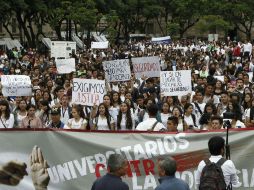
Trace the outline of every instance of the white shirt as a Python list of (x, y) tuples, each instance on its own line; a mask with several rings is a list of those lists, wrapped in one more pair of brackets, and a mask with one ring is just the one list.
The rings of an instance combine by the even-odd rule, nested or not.
[[(106, 117), (101, 117), (99, 114), (97, 122), (95, 117), (93, 120), (93, 124), (97, 126), (97, 128), (95, 129), (100, 130), (110, 130), (110, 126), (108, 126), (107, 119)], [(114, 120), (111, 116), (110, 123), (111, 124), (115, 123), (114, 122)]]
[[(239, 179), (236, 173), (236, 169), (234, 163), (230, 160), (228, 160), (224, 162), (224, 163), (221, 167), (224, 177), (224, 179), (227, 186), (231, 181), (233, 187), (239, 187), (240, 185)], [(202, 171), (206, 164), (203, 160), (199, 163), (196, 174), (196, 181), (197, 187), (198, 187), (200, 183), (200, 179)], [(220, 155), (218, 156), (212, 156), (208, 159), (212, 162), (216, 163), (223, 157)]]
[(252, 51), (252, 44), (248, 42), (248, 43), (243, 45), (243, 52), (250, 52), (251, 55)]
[[(148, 118), (148, 119), (138, 124), (138, 127), (137, 125), (136, 130), (141, 131), (146, 131), (152, 129), (153, 126), (157, 120), (155, 119), (157, 118)], [(158, 122), (154, 128), (153, 132), (154, 131), (160, 131), (162, 129), (166, 129), (166, 128), (162, 123)]]
[(171, 115), (170, 113), (166, 113), (168, 114), (161, 113), (161, 118), (162, 124), (166, 127), (167, 127), (167, 123), (168, 119)]
[(135, 124), (134, 115), (131, 114), (132, 124), (132, 129), (127, 129), (126, 126), (126, 121), (127, 117), (126, 119), (126, 114), (122, 114), (122, 117), (120, 125), (121, 128), (117, 130), (134, 130), (135, 128)]
[[(80, 119), (77, 123), (74, 118), (70, 118), (72, 119), (69, 119), (68, 124), (69, 125), (71, 126), (71, 129), (80, 129), (82, 125), (85, 125), (86, 127), (87, 123), (86, 119), (80, 118)], [(70, 128), (68, 126), (66, 127)]]
[(8, 120), (6, 120), (6, 119), (1, 117), (0, 122), (0, 128), (13, 128), (14, 124), (14, 115), (12, 114), (10, 114), (10, 116)]
[(60, 118), (62, 122), (63, 122), (66, 126), (68, 122), (70, 118), (69, 119), (69, 114), (71, 110), (70, 111), (68, 110), (72, 108), (67, 107), (66, 109), (61, 106), (60, 110), (61, 116), (61, 118)]

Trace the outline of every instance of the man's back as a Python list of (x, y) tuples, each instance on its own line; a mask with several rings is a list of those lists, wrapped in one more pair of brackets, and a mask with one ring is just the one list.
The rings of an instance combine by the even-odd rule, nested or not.
[(121, 178), (119, 177), (108, 173), (104, 176), (96, 180), (93, 185), (91, 190), (129, 190), (129, 188), (127, 184), (121, 180)]
[(161, 184), (154, 190), (171, 190), (169, 189), (176, 190), (189, 190), (189, 187), (187, 183), (182, 180), (177, 178), (174, 176), (165, 176), (159, 179), (159, 180)]
[[(236, 169), (233, 162), (230, 160), (228, 160), (224, 162), (224, 163), (221, 167), (224, 177), (226, 185), (227, 185), (231, 182), (233, 186), (238, 186), (239, 182), (239, 179), (237, 175), (236, 174)], [(200, 180), (201, 174), (205, 166), (206, 165), (204, 161), (201, 161), (199, 164), (196, 174), (196, 183), (198, 187), (200, 183)], [(208, 159), (212, 162), (216, 163), (223, 157), (220, 155), (216, 156), (212, 156)]]

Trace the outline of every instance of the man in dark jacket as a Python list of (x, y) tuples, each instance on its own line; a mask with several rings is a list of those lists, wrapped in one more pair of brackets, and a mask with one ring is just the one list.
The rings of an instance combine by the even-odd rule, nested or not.
[(100, 178), (95, 181), (91, 189), (92, 190), (129, 190), (129, 189), (128, 185), (124, 182), (122, 181), (121, 176), (125, 176), (126, 174), (127, 169), (128, 165), (127, 166), (127, 161), (122, 155), (118, 154), (111, 154), (108, 160), (108, 167), (109, 171), (107, 174)]
[(176, 163), (176, 161), (171, 157), (167, 157), (169, 158), (164, 158), (159, 161), (158, 164), (158, 170), (160, 178), (159, 180), (160, 184), (161, 185), (157, 186), (155, 190), (170, 190), (168, 189), (177, 190), (189, 190), (189, 187), (187, 183), (182, 180), (175, 177), (175, 173), (177, 168)]

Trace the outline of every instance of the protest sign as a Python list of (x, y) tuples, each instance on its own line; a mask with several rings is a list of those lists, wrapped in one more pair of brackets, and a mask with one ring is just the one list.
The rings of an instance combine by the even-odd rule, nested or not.
[(107, 41), (105, 42), (91, 42), (91, 49), (107, 49), (109, 45), (109, 42)]
[(224, 76), (215, 76), (213, 77), (222, 82), (224, 82)]
[(171, 42), (171, 37), (170, 36), (166, 36), (164, 37), (160, 37), (152, 38), (151, 42), (152, 40), (152, 43), (159, 44), (170, 44)]
[(10, 96), (31, 96), (32, 94), (32, 87), (30, 77), (25, 75), (3, 75), (1, 76), (2, 92), (5, 97)]
[(141, 78), (142, 76), (151, 77), (159, 77), (160, 75), (160, 61), (158, 56), (154, 56), (152, 57), (148, 57), (132, 58), (133, 70), (134, 73), (136, 78)]
[(59, 74), (63, 74), (70, 73), (76, 71), (75, 66), (75, 59), (73, 58), (68, 58), (66, 59), (56, 59), (56, 62), (57, 70)]
[(62, 41), (51, 41), (51, 45), (50, 47), (51, 53), (51, 57), (53, 57), (57, 59), (58, 58), (70, 58), (70, 56), (72, 53), (72, 52), (76, 53), (76, 42)]
[(160, 83), (161, 93), (165, 96), (180, 96), (185, 95), (192, 91), (191, 78), (191, 71), (189, 70), (183, 70), (179, 71), (162, 71), (160, 74)]
[[(165, 158), (172, 155), (177, 162), (177, 171), (175, 176), (185, 181), (189, 186), (191, 190), (197, 190), (196, 183), (196, 172), (199, 162), (210, 157), (208, 146), (208, 141), (211, 137), (219, 135), (226, 138), (226, 129), (224, 130), (205, 132), (171, 133), (134, 133), (125, 131), (121, 133), (117, 132), (112, 132), (70, 131), (42, 129), (38, 130), (23, 130), (13, 129), (13, 131), (0, 131), (0, 144), (5, 146), (0, 146), (0, 165), (12, 160), (24, 162), (28, 165), (28, 175), (15, 187), (1, 185), (1, 190), (34, 190), (30, 169), (29, 157), (34, 145), (38, 146), (42, 152), (44, 159), (48, 161), (49, 167), (47, 170), (50, 177), (48, 189), (53, 190), (90, 190), (94, 181), (99, 177), (107, 173), (107, 161), (110, 155), (116, 153), (122, 154), (128, 161), (127, 174), (122, 180), (128, 184), (130, 190), (153, 190), (159, 185), (158, 178), (158, 170), (156, 164), (161, 157)], [(252, 146), (254, 133), (253, 127), (246, 129), (230, 129), (229, 140), (231, 157), (237, 170), (240, 183), (237, 190), (254, 189), (254, 163), (252, 159), (254, 156), (254, 150)]]
[(109, 82), (118, 81), (127, 81), (131, 79), (131, 73), (130, 69), (129, 60), (127, 59), (121, 59), (123, 60), (119, 60), (107, 61), (103, 62), (103, 67), (105, 72), (105, 76), (106, 78)]
[(76, 104), (86, 105), (89, 106), (93, 106), (94, 104), (98, 105), (103, 102), (103, 97), (105, 93), (105, 81), (103, 80), (87, 79), (83, 79), (75, 78), (73, 79), (72, 98), (72, 102)]

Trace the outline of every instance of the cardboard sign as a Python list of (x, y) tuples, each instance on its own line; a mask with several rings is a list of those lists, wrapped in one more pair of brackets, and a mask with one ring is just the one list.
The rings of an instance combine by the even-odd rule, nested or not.
[(109, 46), (109, 42), (107, 41), (105, 42), (91, 42), (91, 49), (107, 49)]
[(192, 91), (191, 78), (191, 70), (182, 70), (180, 71), (162, 71), (160, 74), (160, 83), (161, 93), (165, 96), (180, 96), (185, 95)]
[(72, 52), (76, 53), (76, 42), (62, 41), (51, 41), (51, 57), (53, 57), (57, 59), (58, 58), (70, 58), (70, 56), (72, 53)]
[(75, 78), (73, 79), (72, 98), (72, 102), (76, 104), (86, 105), (89, 106), (93, 106), (94, 104), (98, 105), (103, 102), (103, 97), (106, 91), (105, 86), (105, 81), (103, 80), (87, 79), (83, 79)]
[(70, 58), (68, 59), (56, 59), (56, 62), (57, 70), (59, 74), (63, 74), (70, 73), (76, 71), (75, 66), (75, 60), (74, 58)]
[(153, 56), (155, 57), (146, 57), (136, 58), (132, 58), (133, 69), (136, 78), (141, 78), (142, 76), (151, 77), (159, 77), (160, 75), (160, 61), (158, 56)]
[(3, 75), (1, 76), (2, 92), (5, 97), (10, 96), (31, 96), (32, 94), (32, 86), (31, 81), (29, 76), (23, 75)]
[(123, 59), (121, 60), (107, 61), (103, 62), (103, 69), (104, 67), (105, 75), (106, 79), (110, 82), (117, 81), (126, 81), (131, 80), (131, 73), (130, 69), (129, 60), (127, 59)]

